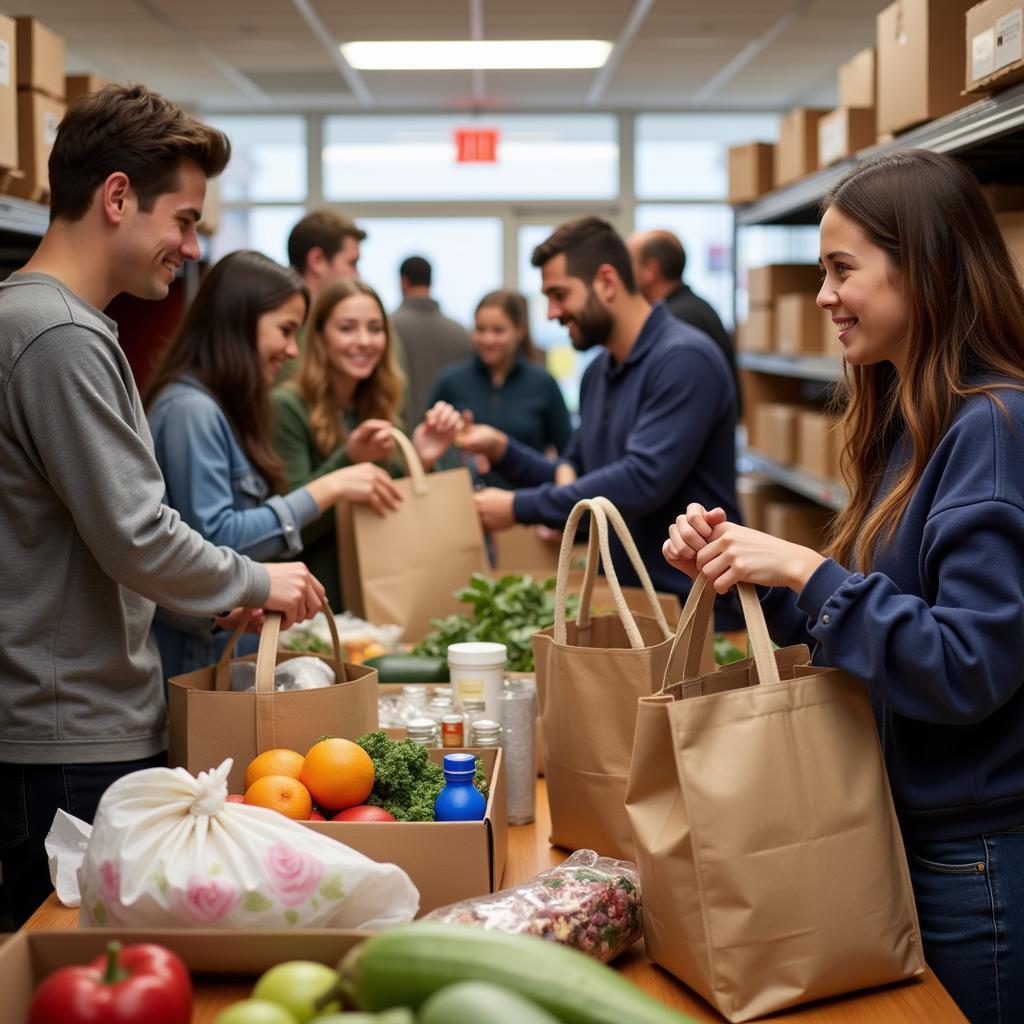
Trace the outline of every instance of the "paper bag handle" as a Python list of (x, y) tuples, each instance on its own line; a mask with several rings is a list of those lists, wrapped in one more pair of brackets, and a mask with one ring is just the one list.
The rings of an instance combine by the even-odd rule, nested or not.
[(429, 490), (426, 474), (421, 460), (414, 446), (405, 433), (396, 427), (392, 427), (390, 432), (402, 455), (411, 481), (413, 493), (417, 496), (425, 496)]
[[(701, 572), (694, 582), (681, 614), (666, 668), (661, 693), (678, 681), (688, 682), (701, 675), (700, 665), (703, 646), (712, 618), (716, 593)], [(780, 677), (763, 612), (754, 587), (749, 584), (738, 584), (737, 588), (760, 683), (780, 682)]]

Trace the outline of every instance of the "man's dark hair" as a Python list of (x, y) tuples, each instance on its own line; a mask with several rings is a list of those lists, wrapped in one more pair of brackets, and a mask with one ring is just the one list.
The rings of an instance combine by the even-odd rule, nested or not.
[(346, 238), (353, 238), (360, 242), (367, 237), (366, 232), (359, 228), (349, 219), (331, 210), (324, 209), (312, 212), (300, 220), (293, 228), (288, 239), (287, 248), (289, 263), (300, 274), (305, 272), (308, 255), (313, 248), (320, 248), (329, 262), (342, 248)]
[(230, 160), (231, 147), (227, 135), (187, 115), (179, 106), (140, 85), (111, 85), (76, 100), (61, 121), (49, 160), (50, 220), (79, 221), (89, 209), (97, 189), (113, 173), (122, 172), (128, 177), (142, 211), (150, 211), (159, 196), (179, 188), (179, 171), (182, 161), (192, 160), (207, 178), (218, 176)]
[(399, 269), (400, 275), (411, 287), (430, 287), (432, 279), (432, 267), (428, 260), (421, 256), (415, 255), (409, 257), (402, 262)]
[(595, 216), (588, 216), (566, 222), (559, 226), (551, 236), (533, 250), (531, 261), (532, 265), (539, 268), (559, 254), (565, 253), (567, 273), (584, 281), (589, 287), (602, 264), (609, 264), (616, 270), (626, 290), (631, 293), (637, 292), (629, 253), (622, 239), (608, 222)]
[(673, 281), (681, 281), (686, 262), (685, 249), (677, 237), (666, 230), (651, 233), (640, 248), (640, 262), (643, 263), (651, 259), (655, 261), (663, 278)]

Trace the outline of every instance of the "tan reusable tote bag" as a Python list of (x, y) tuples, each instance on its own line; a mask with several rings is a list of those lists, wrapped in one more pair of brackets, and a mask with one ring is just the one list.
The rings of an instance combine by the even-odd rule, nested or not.
[[(571, 849), (590, 848), (605, 856), (633, 859), (632, 838), (624, 808), (625, 785), (629, 767), (638, 698), (659, 689), (673, 638), (647, 573), (621, 515), (606, 498), (581, 500), (573, 509), (565, 526), (556, 586), (554, 625), (534, 635), (533, 643), (544, 752), (545, 773), (552, 821), (551, 843)], [(626, 606), (611, 558), (608, 533), (610, 519), (647, 593), (651, 615), (635, 614)], [(591, 516), (589, 547), (577, 622), (566, 622), (565, 608), (570, 556), (579, 521), (588, 512)], [(591, 616), (590, 607), (599, 554), (604, 565), (607, 585), (617, 608), (617, 614)]]
[(467, 610), (453, 597), (455, 591), (468, 585), (473, 572), (485, 572), (488, 568), (483, 532), (474, 503), (470, 473), (465, 467), (426, 474), (411, 441), (397, 428), (391, 432), (406, 462), (409, 476), (395, 481), (404, 498), (399, 510), (381, 517), (367, 505), (341, 502), (337, 505), (338, 551), (345, 607), (373, 624), (395, 623), (404, 627), (403, 640), (417, 642), (430, 631), (429, 620)]
[(694, 655), (711, 609), (714, 590), (699, 577), (683, 612), (661, 694), (640, 699), (626, 804), (634, 835), (644, 901), (644, 930), (648, 956), (703, 996), (731, 1022), (747, 1021), (797, 1004), (919, 975), (925, 968), (910, 879), (869, 698), (862, 682), (840, 670), (809, 666), (806, 646), (773, 651), (754, 588), (739, 588), (754, 657), (703, 677)]
[[(258, 753), (283, 746), (303, 754), (323, 735), (355, 739), (378, 728), (378, 681), (376, 669), (344, 663), (336, 625), (329, 607), (323, 608), (333, 636), (334, 650), (332, 657), (278, 651), (281, 614), (268, 612), (261, 632), (257, 654), (235, 660), (256, 663), (254, 691), (236, 692), (229, 690), (231, 657), (242, 630), (235, 630), (217, 665), (169, 679), (169, 766), (183, 767), (193, 774), (215, 768), (227, 757), (235, 759), (229, 778), (230, 793), (242, 793), (245, 768)], [(316, 657), (334, 668), (336, 683), (319, 689), (274, 692), (275, 664), (300, 657)]]

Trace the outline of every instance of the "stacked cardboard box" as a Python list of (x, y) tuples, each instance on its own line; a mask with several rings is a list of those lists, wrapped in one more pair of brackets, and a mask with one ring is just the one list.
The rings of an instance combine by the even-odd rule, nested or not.
[(728, 152), (729, 181), (728, 202), (733, 205), (752, 202), (772, 189), (774, 178), (774, 158), (775, 148), (773, 144), (762, 142), (752, 142), (739, 146), (730, 148)]
[(821, 316), (813, 302), (820, 283), (820, 272), (816, 266), (809, 264), (780, 264), (748, 269), (749, 314), (747, 320), (737, 327), (737, 348), (742, 351), (766, 352), (775, 350), (789, 354), (821, 353), (822, 347)]
[(65, 113), (64, 88), (64, 40), (33, 17), (17, 18), (17, 61), (19, 166), (25, 177), (11, 180), (9, 190), (12, 194), (38, 201), (46, 199), (49, 191), (48, 162), (58, 126)]
[(835, 513), (809, 500), (795, 499), (784, 501), (771, 501), (766, 504), (764, 512), (764, 532), (781, 539), (820, 551), (824, 546), (829, 525)]
[(775, 148), (774, 173), (774, 182), (777, 187), (797, 180), (818, 169), (818, 123), (827, 112), (821, 109), (805, 108), (796, 108), (781, 119), (779, 129), (779, 140)]
[(1024, 25), (1024, 11), (1020, 0), (986, 0), (968, 10), (966, 21), (966, 92), (997, 91), (1024, 79), (1024, 53), (1022, 49), (1022, 29)]
[(94, 74), (79, 74), (65, 76), (65, 101), (69, 107), (80, 98), (103, 88), (110, 83), (104, 78)]
[(876, 77), (876, 55), (873, 47), (861, 51), (838, 69), (839, 107), (819, 120), (819, 166), (824, 167), (843, 159), (874, 143), (876, 135), (875, 85)]
[(793, 493), (786, 488), (762, 477), (748, 474), (737, 477), (737, 495), (744, 525), (756, 530), (765, 532), (765, 509), (768, 503), (792, 500)]
[(0, 170), (9, 171), (18, 168), (18, 154), (17, 95), (15, 71), (16, 63), (16, 22), (11, 18), (0, 15)]
[(824, 480), (838, 480), (840, 476), (839, 467), (842, 440), (838, 427), (838, 417), (815, 409), (803, 409), (797, 415), (795, 464), (801, 469)]

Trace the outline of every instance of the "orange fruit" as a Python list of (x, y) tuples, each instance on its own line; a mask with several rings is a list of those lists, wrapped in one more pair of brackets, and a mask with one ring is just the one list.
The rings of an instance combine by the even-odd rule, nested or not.
[(262, 777), (270, 775), (280, 775), (299, 780), (304, 760), (303, 755), (295, 751), (284, 748), (274, 748), (266, 751), (254, 758), (248, 765), (245, 772), (244, 783), (247, 790), (255, 782)]
[(312, 809), (312, 799), (308, 790), (300, 781), (285, 775), (267, 775), (256, 780), (247, 790), (245, 796), (245, 803), (275, 810), (294, 820), (308, 820)]
[(337, 811), (363, 803), (372, 790), (374, 781), (374, 765), (369, 755), (355, 742), (340, 738), (326, 738), (317, 742), (307, 753), (300, 776), (301, 781), (308, 789), (319, 806), (332, 811)]

